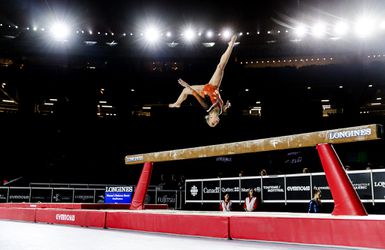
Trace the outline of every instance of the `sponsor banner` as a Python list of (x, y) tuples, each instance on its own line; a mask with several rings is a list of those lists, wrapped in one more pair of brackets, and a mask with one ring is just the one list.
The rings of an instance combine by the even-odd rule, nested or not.
[(186, 188), (186, 200), (196, 201), (200, 201), (202, 197), (202, 188), (201, 190), (202, 183), (201, 181), (197, 181), (187, 182), (187, 181), (185, 182)]
[(246, 196), (247, 197), (249, 190), (250, 189), (254, 189), (258, 196), (260, 196), (261, 190), (261, 178), (256, 177), (255, 179), (241, 179), (241, 200), (245, 200)]
[(20, 188), (14, 189), (16, 188), (10, 188), (9, 191), (9, 197), (8, 202), (29, 202), (30, 198), (30, 190), (29, 188), (23, 189), (18, 189)]
[(220, 200), (220, 185), (219, 180), (215, 180), (213, 181), (204, 181), (203, 184), (203, 200)]
[(357, 193), (362, 200), (370, 200), (372, 199), (371, 182), (370, 173), (348, 173), (348, 175)]
[(311, 176), (308, 175), (304, 176), (290, 176), (286, 177), (286, 185), (287, 199), (288, 201), (293, 200), (299, 200), (310, 201), (311, 197), (310, 177)]
[(356, 129), (343, 131), (331, 132), (328, 133), (328, 139), (331, 140), (348, 138), (364, 136), (368, 136), (371, 135), (372, 131), (370, 128), (364, 128), (362, 129)]
[(89, 211), (91, 210), (83, 211), (78, 210), (76, 211), (69, 209), (41, 209), (37, 208), (36, 211), (36, 222), (42, 222), (56, 224), (79, 225), (79, 226), (94, 227), (104, 228), (105, 224), (106, 212), (100, 211)]
[(385, 199), (385, 172), (373, 172), (373, 179), (374, 195), (375, 199)]
[(94, 203), (94, 190), (90, 190), (78, 189), (80, 190), (75, 190), (74, 202), (77, 203)]
[(223, 199), (223, 198), (226, 193), (229, 194), (231, 200), (239, 200), (239, 194), (240, 190), (239, 183), (239, 179), (234, 179), (232, 180), (221, 180), (221, 199)]
[(110, 204), (131, 203), (132, 195), (134, 188), (131, 186), (107, 186), (105, 190), (105, 195), (104, 202)]
[(53, 191), (52, 202), (60, 202), (69, 203), (73, 202), (73, 189), (54, 189)]
[(0, 203), (6, 203), (7, 201), (7, 197), (8, 189), (6, 188), (1, 188), (0, 191)]
[(31, 192), (31, 202), (35, 203), (36, 202), (51, 202), (51, 193), (52, 193), (51, 189), (41, 189), (33, 188)]
[(331, 195), (330, 189), (327, 182), (325, 175), (326, 174), (321, 174), (323, 175), (313, 175), (311, 176), (312, 180), (312, 189), (320, 189), (322, 193), (322, 200), (331, 200), (333, 199)]
[(175, 207), (177, 200), (177, 196), (176, 191), (167, 191), (159, 190), (158, 192), (157, 190), (157, 195), (155, 204), (166, 204), (170, 207)]
[(285, 194), (284, 177), (279, 177), (273, 178), (275, 177), (271, 178), (262, 178), (263, 188), (263, 200), (267, 201), (270, 200), (285, 200)]

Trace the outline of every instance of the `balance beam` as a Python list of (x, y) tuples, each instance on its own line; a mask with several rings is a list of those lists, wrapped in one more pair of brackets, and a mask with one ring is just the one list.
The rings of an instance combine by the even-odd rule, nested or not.
[(127, 155), (124, 162), (128, 165), (138, 164), (146, 162), (161, 162), (211, 157), (269, 151), (308, 147), (312, 147), (318, 144), (327, 143), (336, 144), (353, 142), (374, 140), (381, 139), (383, 134), (383, 125), (375, 124), (321, 131), (284, 136), (236, 142), (182, 149), (148, 153), (131, 155)]

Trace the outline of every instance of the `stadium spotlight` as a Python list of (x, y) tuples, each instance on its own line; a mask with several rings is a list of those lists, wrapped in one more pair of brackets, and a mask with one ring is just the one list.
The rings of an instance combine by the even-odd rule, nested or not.
[(166, 37), (172, 37), (172, 34), (169, 30), (166, 34)]
[(321, 38), (325, 36), (326, 34), (326, 24), (322, 22), (320, 22), (316, 23), (311, 29), (311, 32), (312, 36), (316, 37), (317, 38)]
[(301, 38), (305, 36), (307, 32), (307, 29), (305, 25), (301, 24), (297, 26), (294, 30), (294, 34), (299, 38)]
[(50, 33), (54, 40), (59, 41), (67, 41), (70, 33), (70, 29), (68, 25), (62, 22), (57, 22), (53, 24), (50, 29)]
[(159, 41), (160, 37), (160, 32), (158, 28), (152, 25), (151, 25), (147, 27), (144, 32), (144, 37), (147, 42), (151, 44), (153, 44)]
[(372, 35), (375, 27), (374, 26), (374, 21), (372, 18), (366, 17), (360, 17), (355, 24), (355, 32), (358, 37), (362, 38), (366, 38)]
[(213, 35), (213, 31), (210, 30), (206, 32), (206, 37), (208, 38), (212, 38), (214, 34)]
[(184, 36), (185, 41), (189, 42), (193, 42), (194, 41), (196, 37), (196, 33), (195, 33), (194, 29), (193, 29), (190, 27), (186, 28), (185, 27), (183, 34), (183, 38)]
[(230, 38), (232, 34), (232, 31), (229, 29), (225, 29), (222, 33), (222, 38), (225, 40), (231, 39)]
[(335, 24), (333, 32), (334, 32), (334, 35), (340, 37), (346, 35), (348, 31), (348, 27), (349, 28), (347, 23), (340, 21)]

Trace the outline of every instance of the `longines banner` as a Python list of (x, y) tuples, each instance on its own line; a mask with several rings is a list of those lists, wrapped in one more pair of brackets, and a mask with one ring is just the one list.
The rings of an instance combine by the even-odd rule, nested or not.
[(374, 195), (375, 201), (376, 199), (380, 200), (384, 200), (385, 198), (385, 172), (373, 172), (373, 179)]
[[(264, 202), (308, 202), (312, 197), (312, 190), (319, 189), (322, 191), (322, 200), (325, 202), (333, 202), (332, 196), (324, 173), (315, 173), (313, 174), (298, 174), (282, 176), (252, 177), (239, 177), (219, 179), (186, 180), (186, 202), (212, 202), (219, 201), (225, 193), (229, 193), (231, 200), (244, 200), (250, 188), (254, 189), (258, 195), (262, 197)], [(364, 202), (371, 202), (373, 198), (372, 194), (374, 193), (374, 202), (381, 202), (385, 201), (385, 170), (373, 170), (373, 172), (369, 171), (349, 171), (348, 175), (352, 183), (360, 198)], [(372, 174), (373, 180), (371, 179)]]
[(75, 190), (74, 202), (77, 203), (90, 203), (94, 202), (94, 190), (78, 189), (80, 190)]

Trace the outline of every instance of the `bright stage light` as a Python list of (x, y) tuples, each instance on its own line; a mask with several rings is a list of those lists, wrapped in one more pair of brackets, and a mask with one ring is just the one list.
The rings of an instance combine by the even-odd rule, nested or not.
[(214, 34), (213, 35), (213, 31), (210, 30), (206, 32), (206, 37), (208, 38), (212, 38)]
[(154, 26), (150, 26), (146, 28), (144, 33), (144, 37), (148, 43), (149, 42), (151, 44), (156, 43), (160, 38), (160, 32), (158, 28)]
[(57, 22), (53, 24), (50, 30), (51, 35), (55, 40), (60, 41), (66, 41), (68, 38), (70, 33), (70, 29), (68, 25), (62, 22)]
[(305, 25), (301, 24), (302, 25), (298, 25), (294, 30), (294, 34), (299, 38), (301, 38), (305, 36), (307, 32), (307, 29)]
[(225, 40), (231, 39), (230, 38), (232, 34), (232, 31), (229, 29), (225, 29), (222, 33), (222, 38)]
[(334, 27), (334, 35), (338, 36), (339, 37), (343, 36), (347, 34), (349, 28), (347, 23), (341, 21), (337, 23), (336, 23)]
[(191, 28), (186, 28), (183, 33), (184, 38), (187, 42), (191, 42), (195, 40), (196, 36), (196, 35), (195, 31)]
[(374, 26), (374, 20), (368, 17), (363, 17), (359, 19), (358, 19), (355, 25), (355, 32), (358, 37), (363, 38), (370, 37), (368, 36), (372, 35), (375, 27)]
[(171, 37), (172, 35), (172, 34), (169, 30), (166, 34), (167, 37)]
[(319, 22), (317, 23), (313, 26), (311, 30), (312, 36), (316, 37), (317, 38), (321, 38), (325, 36), (326, 34), (326, 24), (322, 22)]

